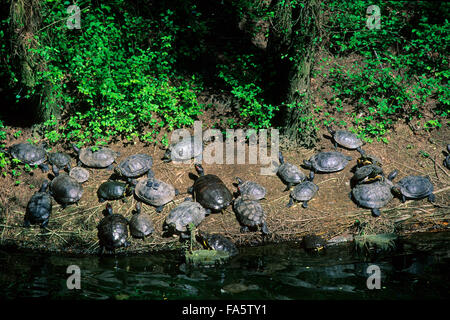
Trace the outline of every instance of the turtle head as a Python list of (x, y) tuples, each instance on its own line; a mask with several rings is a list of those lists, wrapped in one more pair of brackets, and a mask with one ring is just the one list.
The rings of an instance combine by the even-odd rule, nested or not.
[(72, 146), (73, 150), (78, 154), (80, 153), (80, 149), (77, 147), (75, 143), (73, 143)]
[(168, 163), (166, 162), (170, 162), (172, 161), (171, 156), (171, 150), (169, 149), (167, 149), (162, 159), (162, 161)]
[(243, 180), (238, 177), (235, 177), (235, 178), (237, 182), (237, 184), (238, 186), (242, 184), (243, 182)]
[(315, 176), (315, 173), (312, 171), (310, 171), (309, 175), (308, 180), (312, 182)]
[(311, 169), (313, 166), (312, 167), (312, 162), (308, 160), (304, 160), (303, 163), (303, 165), (307, 168)]
[(284, 158), (281, 151), (279, 151), (279, 161), (282, 165), (284, 162)]
[(334, 135), (336, 132), (332, 127), (331, 125), (326, 127), (328, 131), (331, 135)]
[(48, 186), (48, 180), (45, 179), (42, 184), (40, 189), (39, 192), (45, 192)]
[(104, 214), (106, 216), (111, 215), (113, 214), (113, 210), (111, 204), (109, 203), (107, 203), (105, 207)]
[(136, 204), (134, 214), (140, 214), (141, 212), (142, 207), (142, 203), (138, 201)]
[(204, 174), (204, 170), (201, 164), (196, 163), (195, 165), (194, 165), (197, 172), (200, 176), (203, 176)]
[(117, 175), (121, 176), (122, 175), (122, 171), (120, 167), (119, 166), (115, 166), (114, 171)]
[(52, 169), (52, 171), (55, 177), (57, 177), (59, 174), (59, 168), (57, 166), (53, 166)]
[(395, 179), (398, 174), (398, 170), (394, 169), (396, 170), (393, 170), (390, 174), (389, 172), (388, 179), (388, 180), (393, 181), (391, 180)]
[(209, 241), (209, 234), (206, 233), (202, 231), (198, 230), (196, 237), (196, 238), (202, 245), (205, 249), (212, 249), (210, 245), (208, 239)]
[(447, 150), (450, 154), (450, 144), (448, 144), (447, 146)]

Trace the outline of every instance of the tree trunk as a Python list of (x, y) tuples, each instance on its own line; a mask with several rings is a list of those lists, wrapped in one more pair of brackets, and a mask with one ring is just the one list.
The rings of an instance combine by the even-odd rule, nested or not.
[(281, 109), (284, 127), (283, 131), (285, 138), (307, 147), (312, 147), (317, 140), (314, 120), (312, 116), (310, 100), (310, 80), (313, 63), (316, 36), (318, 35), (318, 19), (320, 11), (320, 0), (306, 0), (302, 2), (286, 0), (273, 0), (271, 5), (275, 16), (272, 21), (268, 44), (268, 54), (276, 61), (275, 66), (278, 73), (278, 85), (285, 89), (281, 94), (285, 108)]

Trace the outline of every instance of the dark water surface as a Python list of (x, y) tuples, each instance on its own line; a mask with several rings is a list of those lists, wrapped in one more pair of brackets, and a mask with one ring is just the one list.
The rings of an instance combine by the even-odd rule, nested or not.
[[(184, 299), (360, 299), (448, 299), (450, 295), (450, 232), (423, 236), (400, 244), (395, 252), (367, 257), (356, 254), (351, 245), (332, 247), (319, 254), (310, 254), (293, 244), (282, 244), (240, 249), (241, 253), (226, 264), (213, 267), (192, 267), (184, 264), (182, 254), (173, 252), (130, 256), (103, 256), (73, 257), (15, 252), (0, 250), (0, 299), (42, 297), (54, 299)], [(371, 265), (379, 266), (381, 273), (381, 289), (368, 290), (366, 282), (369, 275), (366, 269)], [(80, 290), (67, 288), (67, 280), (70, 275), (66, 272), (69, 265), (78, 265), (81, 272)]]

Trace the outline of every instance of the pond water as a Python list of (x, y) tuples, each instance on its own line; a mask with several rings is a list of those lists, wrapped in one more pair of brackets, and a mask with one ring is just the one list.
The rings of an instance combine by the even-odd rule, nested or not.
[[(74, 257), (25, 253), (0, 250), (0, 299), (39, 297), (54, 299), (148, 299), (156, 300), (195, 299), (219, 300), (226, 299), (363, 299), (448, 299), (450, 295), (450, 272), (450, 232), (423, 236), (398, 245), (394, 252), (368, 255), (356, 254), (352, 246), (348, 245), (331, 247), (317, 254), (307, 253), (296, 244), (291, 243), (242, 248), (240, 254), (224, 264), (212, 267), (193, 267), (185, 264), (181, 253), (173, 252), (128, 256), (100, 256)], [(67, 279), (72, 275), (66, 272), (69, 265), (76, 265), (81, 269), (80, 289), (67, 289)], [(373, 273), (366, 273), (369, 265), (376, 265), (381, 272), (380, 289), (368, 290), (367, 279)]]

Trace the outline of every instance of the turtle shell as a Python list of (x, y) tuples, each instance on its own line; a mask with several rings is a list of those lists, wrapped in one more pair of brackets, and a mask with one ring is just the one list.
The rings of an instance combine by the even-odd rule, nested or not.
[(351, 157), (346, 156), (339, 152), (331, 151), (326, 152), (320, 152), (309, 159), (309, 162), (305, 162), (305, 165), (312, 168), (314, 171), (328, 173), (333, 172), (337, 172), (343, 170), (351, 159)]
[(197, 202), (189, 201), (185, 201), (170, 211), (165, 221), (166, 228), (172, 229), (174, 231), (180, 233), (184, 233), (188, 231), (188, 224), (193, 223), (196, 227), (204, 220), (207, 213), (205, 209)]
[(66, 174), (60, 174), (51, 181), (50, 188), (52, 196), (59, 202), (65, 204), (69, 204), (78, 202), (81, 198), (83, 194), (83, 189), (80, 183), (73, 178)]
[(141, 200), (146, 203), (157, 207), (162, 206), (173, 200), (175, 196), (175, 188), (171, 185), (155, 178), (146, 178), (138, 182), (135, 187), (135, 193), (137, 197)]
[(240, 223), (245, 226), (252, 227), (262, 226), (265, 222), (265, 213), (262, 207), (258, 201), (253, 200), (249, 200), (238, 197), (233, 204), (233, 208), (235, 212)]
[(208, 248), (218, 251), (224, 251), (228, 252), (231, 256), (233, 256), (239, 253), (239, 252), (237, 248), (233, 242), (229, 239), (219, 234), (208, 234), (203, 232), (199, 232), (199, 236), (200, 238)]
[(114, 163), (115, 159), (119, 154), (111, 149), (104, 147), (100, 147), (94, 152), (92, 146), (88, 148), (84, 148), (80, 150), (79, 155), (79, 160), (86, 166), (94, 168), (105, 168), (109, 166)]
[(282, 164), (279, 166), (277, 173), (282, 180), (286, 183), (297, 184), (305, 180), (306, 176), (298, 167), (290, 163), (286, 162)]
[(202, 154), (202, 142), (200, 141), (197, 142), (195, 138), (191, 137), (190, 139), (184, 139), (176, 143), (172, 144), (166, 152), (164, 159), (168, 159), (174, 161), (183, 161), (191, 159), (198, 156)]
[(419, 199), (427, 197), (433, 193), (433, 185), (428, 177), (424, 176), (418, 176), (410, 175), (402, 179), (397, 183), (396, 187), (400, 189), (400, 191), (406, 198), (415, 199)]
[(344, 130), (338, 130), (334, 133), (333, 138), (336, 143), (348, 149), (354, 150), (362, 146), (363, 142), (357, 137), (357, 135), (351, 132)]
[(306, 181), (299, 184), (292, 190), (290, 195), (294, 200), (299, 201), (307, 201), (313, 198), (316, 193), (319, 189), (317, 185), (310, 181)]
[(90, 174), (89, 175), (89, 171), (84, 168), (80, 167), (75, 167), (70, 170), (69, 175), (80, 183), (86, 182), (89, 178)]
[(111, 214), (106, 216), (102, 219), (97, 227), (98, 231), (98, 236), (101, 247), (104, 247), (108, 250), (113, 250), (120, 247), (127, 245), (128, 231), (128, 220), (120, 214)]
[(33, 195), (29, 201), (26, 209), (24, 221), (25, 225), (33, 224), (40, 224), (44, 227), (46, 226), (50, 217), (52, 209), (52, 200), (50, 195), (47, 191), (47, 181), (44, 181), (40, 190)]
[(195, 200), (200, 203), (203, 207), (211, 210), (216, 212), (226, 208), (232, 201), (232, 194), (223, 182), (218, 176), (211, 174), (203, 175), (197, 178), (197, 179), (194, 183), (193, 188)]
[(115, 168), (115, 172), (120, 175), (129, 178), (135, 178), (140, 176), (146, 173), (151, 169), (153, 162), (152, 157), (146, 154), (136, 154), (128, 157), (124, 160), (117, 166)]
[(103, 183), (102, 183), (97, 191), (98, 198), (102, 201), (107, 200), (115, 200), (120, 199), (124, 197), (127, 190), (127, 184), (125, 183), (110, 180)]
[(39, 165), (45, 162), (47, 158), (46, 152), (44, 148), (39, 146), (34, 145), (27, 143), (20, 143), (14, 145), (9, 148), (9, 151), (13, 158), (15, 158), (26, 164), (31, 165)]
[(60, 152), (56, 152), (54, 153), (49, 153), (48, 156), (49, 163), (56, 166), (60, 169), (62, 169), (66, 167), (66, 166), (70, 168), (71, 158), (68, 154)]
[(241, 196), (252, 200), (260, 200), (264, 198), (266, 194), (266, 189), (258, 183), (250, 181), (242, 181), (242, 182), (238, 184), (238, 189)]
[(154, 228), (153, 223), (149, 216), (143, 213), (135, 213), (132, 217), (129, 222), (129, 226), (131, 235), (136, 238), (143, 238), (149, 235), (154, 232)]
[(382, 179), (369, 184), (360, 184), (356, 186), (352, 189), (352, 195), (355, 200), (357, 204), (363, 207), (372, 209), (375, 208), (380, 208), (386, 205), (392, 200), (393, 196), (391, 189), (393, 185), (391, 181), (387, 179)]

